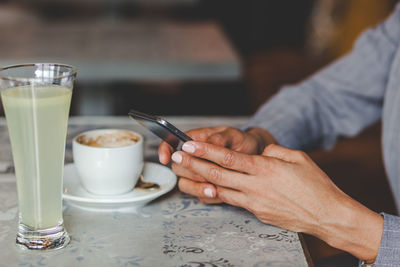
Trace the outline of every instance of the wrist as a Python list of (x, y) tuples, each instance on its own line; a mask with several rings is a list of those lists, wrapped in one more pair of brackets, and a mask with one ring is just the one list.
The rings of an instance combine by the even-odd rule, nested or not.
[(378, 255), (383, 229), (383, 217), (367, 208), (344, 194), (341, 198), (343, 198), (330, 215), (330, 219), (324, 222), (319, 231), (320, 238), (322, 239), (332, 246), (347, 252), (364, 261), (367, 263), (373, 263)]
[(247, 130), (246, 133), (253, 137), (256, 141), (257, 145), (257, 154), (261, 154), (265, 148), (267, 146), (270, 144), (277, 144), (277, 142), (273, 135), (268, 132), (268, 131), (261, 128), (255, 127)]

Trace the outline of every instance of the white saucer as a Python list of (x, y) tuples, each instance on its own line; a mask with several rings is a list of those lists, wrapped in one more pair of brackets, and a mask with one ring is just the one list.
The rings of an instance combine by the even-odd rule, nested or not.
[(177, 179), (176, 175), (167, 167), (156, 163), (145, 162), (143, 171), (144, 181), (149, 182), (154, 182), (160, 184), (160, 189), (154, 191), (150, 191), (138, 189), (134, 189), (127, 193), (119, 195), (98, 195), (88, 192), (82, 185), (74, 163), (64, 165), (64, 179), (63, 198), (71, 204), (78, 207), (91, 210), (100, 211), (109, 211), (125, 209), (134, 209), (143, 205), (168, 192), (173, 189), (176, 183)]

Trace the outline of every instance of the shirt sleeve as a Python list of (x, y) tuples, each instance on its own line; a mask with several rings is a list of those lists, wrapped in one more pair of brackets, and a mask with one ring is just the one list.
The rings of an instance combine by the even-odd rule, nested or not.
[(400, 266), (400, 217), (382, 213), (384, 217), (384, 226), (383, 233), (381, 241), (380, 249), (374, 266), (377, 267), (384, 266), (382, 267), (396, 266)]
[(266, 129), (275, 137), (279, 144), (290, 148), (307, 150), (318, 147), (327, 149), (333, 146), (337, 139), (344, 136), (353, 136), (369, 125), (377, 121), (381, 116), (384, 94), (394, 56), (397, 50), (400, 38), (400, 9), (398, 5), (390, 17), (374, 28), (368, 30), (362, 34), (349, 54), (331, 64), (298, 85), (287, 86), (283, 88), (257, 111), (245, 128), (258, 127)]

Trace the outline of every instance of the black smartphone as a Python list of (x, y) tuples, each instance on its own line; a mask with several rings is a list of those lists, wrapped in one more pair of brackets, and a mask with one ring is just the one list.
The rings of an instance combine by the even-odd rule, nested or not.
[(133, 110), (130, 110), (128, 114), (132, 118), (140, 124), (148, 129), (153, 133), (165, 141), (169, 144), (176, 150), (181, 150), (182, 144), (193, 139), (191, 138), (164, 119), (153, 115), (145, 114), (145, 113)]

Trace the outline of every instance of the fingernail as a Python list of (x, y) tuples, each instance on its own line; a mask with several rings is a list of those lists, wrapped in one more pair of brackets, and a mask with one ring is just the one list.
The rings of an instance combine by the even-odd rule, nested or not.
[(165, 158), (163, 154), (159, 154), (159, 160), (163, 165), (165, 161)]
[(179, 163), (178, 164), (182, 162), (182, 155), (178, 152), (176, 152), (172, 154), (172, 159), (175, 163)]
[(214, 197), (214, 193), (212, 189), (212, 188), (207, 187), (207, 188), (204, 189), (204, 194), (208, 197), (212, 198)]
[(195, 147), (193, 143), (189, 142), (185, 142), (182, 147), (182, 150), (188, 153), (194, 153), (195, 151)]

